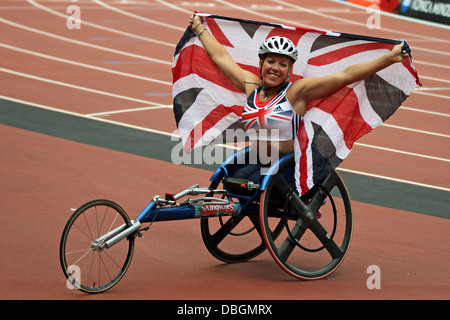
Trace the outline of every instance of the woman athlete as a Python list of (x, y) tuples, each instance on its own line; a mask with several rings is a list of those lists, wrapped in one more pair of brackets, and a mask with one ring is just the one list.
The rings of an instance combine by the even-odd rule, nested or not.
[[(260, 64), (260, 74), (257, 75), (240, 67), (231, 57), (227, 51), (208, 31), (202, 24), (202, 18), (194, 13), (190, 20), (190, 27), (200, 39), (206, 51), (214, 63), (237, 88), (246, 94), (247, 102), (242, 115), (242, 120), (246, 129), (254, 134), (249, 134), (252, 144), (256, 144), (256, 150), (270, 150), (278, 152), (278, 157), (294, 152), (294, 140), (300, 117), (306, 113), (308, 102), (329, 96), (340, 89), (352, 83), (362, 80), (395, 63), (400, 62), (408, 55), (402, 49), (403, 43), (397, 45), (387, 54), (371, 61), (363, 62), (352, 65), (341, 71), (322, 77), (303, 78), (289, 83), (289, 76), (292, 70), (292, 66), (297, 59), (298, 51), (296, 46), (288, 38), (276, 36), (265, 40), (261, 45), (259, 50)], [(237, 173), (238, 177), (245, 178), (257, 182), (260, 174), (261, 163), (248, 166), (243, 172)], [(249, 115), (259, 108), (264, 108), (269, 114), (257, 120)], [(267, 143), (266, 148), (258, 147), (261, 142)], [(289, 123), (285, 121), (290, 118)]]

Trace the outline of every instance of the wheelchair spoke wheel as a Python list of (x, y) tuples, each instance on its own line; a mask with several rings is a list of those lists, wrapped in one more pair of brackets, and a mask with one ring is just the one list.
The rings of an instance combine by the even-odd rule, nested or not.
[[(260, 220), (264, 240), (272, 257), (282, 269), (295, 278), (307, 280), (320, 279), (328, 276), (340, 266), (348, 251), (352, 236), (353, 220), (349, 195), (343, 181), (334, 170), (316, 188), (311, 198), (301, 199), (293, 190), (293, 186), (288, 183), (281, 173), (271, 177), (266, 188), (261, 195)], [(274, 211), (270, 202), (271, 196), (272, 193), (287, 195), (284, 206), (278, 209), (279, 213), (278, 218), (269, 212)], [(278, 239), (273, 238), (270, 232), (265, 231), (271, 227), (272, 219), (276, 221), (282, 219), (285, 227)], [(287, 165), (294, 165), (291, 163), (284, 163), (281, 169)]]
[[(208, 250), (215, 258), (228, 263), (245, 262), (257, 256), (267, 249), (262, 237), (258, 216), (246, 216), (242, 215), (233, 217), (207, 218), (201, 220), (201, 232), (204, 243)], [(283, 227), (281, 221), (276, 229), (270, 231), (275, 239), (278, 233)]]
[[(229, 263), (245, 262), (254, 258), (267, 249), (263, 239), (258, 216), (259, 206), (256, 202), (248, 206), (239, 216), (228, 217), (208, 218), (201, 219), (201, 232), (203, 241), (208, 251), (216, 258), (221, 261)], [(280, 223), (269, 231), (273, 238), (277, 238), (283, 226), (281, 220)], [(210, 185), (210, 189), (216, 189), (223, 179), (223, 175), (216, 178)]]
[(113, 230), (125, 224), (131, 227), (131, 222), (125, 211), (118, 205), (108, 200), (94, 200), (83, 205), (75, 211), (65, 226), (60, 243), (60, 262), (69, 287), (70, 285), (79, 290), (88, 293), (98, 293), (106, 291), (115, 285), (125, 274), (131, 262), (135, 244), (134, 237), (122, 240), (110, 248), (100, 249), (92, 245), (93, 241)]

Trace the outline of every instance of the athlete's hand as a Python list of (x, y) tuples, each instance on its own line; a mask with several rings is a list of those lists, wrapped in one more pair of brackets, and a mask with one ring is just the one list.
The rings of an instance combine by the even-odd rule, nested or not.
[(191, 29), (195, 32), (195, 28), (199, 26), (198, 25), (202, 23), (202, 17), (198, 16), (194, 13), (193, 13), (190, 18), (190, 23), (189, 25)]
[(400, 62), (402, 61), (409, 56), (410, 52), (409, 46), (406, 42), (402, 41), (403, 42), (399, 44), (393, 47), (393, 48), (391, 51), (392, 58), (394, 63), (396, 62)]

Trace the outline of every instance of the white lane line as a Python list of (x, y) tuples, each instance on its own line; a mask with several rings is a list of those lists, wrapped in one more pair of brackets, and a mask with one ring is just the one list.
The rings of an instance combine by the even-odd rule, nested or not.
[(376, 146), (357, 142), (355, 142), (354, 145), (375, 149), (401, 154), (410, 155), (416, 157), (426, 158), (427, 159), (441, 161), (446, 162), (450, 162), (450, 159), (425, 155), (421, 154), (404, 151), (399, 150), (390, 148)]
[[(123, 113), (152, 110), (161, 109), (173, 109), (173, 105), (155, 105), (157, 106), (150, 107), (134, 108), (128, 109), (124, 109), (112, 111), (98, 112), (99, 113), (86, 114), (86, 116), (95, 117), (109, 115)], [(154, 103), (150, 103), (154, 105), (156, 104)]]
[(422, 64), (430, 66), (439, 68), (450, 69), (450, 65), (446, 65), (434, 63), (422, 61), (420, 60), (414, 59), (414, 64)]
[(446, 79), (444, 79), (433, 77), (420, 75), (418, 76), (422, 79), (425, 79), (435, 81), (447, 83), (450, 83), (450, 80)]
[(435, 97), (437, 98), (448, 99), (446, 100), (450, 99), (450, 96), (436, 94), (428, 92), (422, 91), (420, 91), (420, 89), (418, 90), (414, 90), (413, 92), (414, 94), (425, 95)]
[(377, 178), (386, 180), (391, 181), (403, 183), (417, 186), (434, 189), (444, 191), (450, 192), (450, 188), (443, 187), (427, 184), (412, 181), (408, 180), (400, 179), (386, 176), (375, 174), (359, 171), (338, 167), (337, 170), (340, 171), (357, 174), (360, 175)]
[(412, 132), (424, 134), (436, 136), (447, 138), (450, 138), (450, 135), (439, 133), (428, 131), (416, 129), (400, 126), (383, 123), (383, 124), (380, 125), (383, 126), (401, 130), (410, 131)]
[(420, 91), (443, 91), (450, 90), (450, 87), (422, 87), (421, 86)]
[(402, 109), (409, 111), (419, 112), (428, 114), (433, 115), (445, 117), (450, 117), (450, 114), (443, 113), (439, 112), (432, 111), (419, 109), (410, 107), (402, 106), (399, 108)]

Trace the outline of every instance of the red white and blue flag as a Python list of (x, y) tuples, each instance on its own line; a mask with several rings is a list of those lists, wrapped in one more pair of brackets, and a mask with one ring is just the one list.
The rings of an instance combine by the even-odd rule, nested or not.
[[(349, 154), (355, 141), (375, 128), (389, 118), (420, 83), (414, 65), (409, 57), (402, 62), (394, 64), (363, 81), (356, 82), (338, 91), (329, 97), (311, 102), (297, 132), (295, 145), (297, 189), (303, 194), (341, 163)], [(400, 41), (294, 27), (278, 24), (258, 22), (205, 14), (198, 14), (203, 16), (203, 24), (209, 31), (228, 51), (236, 63), (259, 76), (259, 63), (258, 50), (261, 43), (266, 39), (275, 35), (287, 37), (295, 43), (299, 50), (299, 58), (293, 66), (293, 72), (289, 80), (294, 81), (301, 78), (322, 76), (334, 73), (356, 63), (371, 60), (387, 53)], [(243, 109), (246, 104), (246, 96), (231, 83), (210, 59), (197, 36), (188, 27), (177, 46), (172, 65), (173, 81), (173, 98), (176, 123), (183, 142), (184, 150), (187, 154), (194, 148), (210, 144), (228, 129), (245, 129), (241, 118)], [(226, 142), (223, 138), (219, 142)]]

